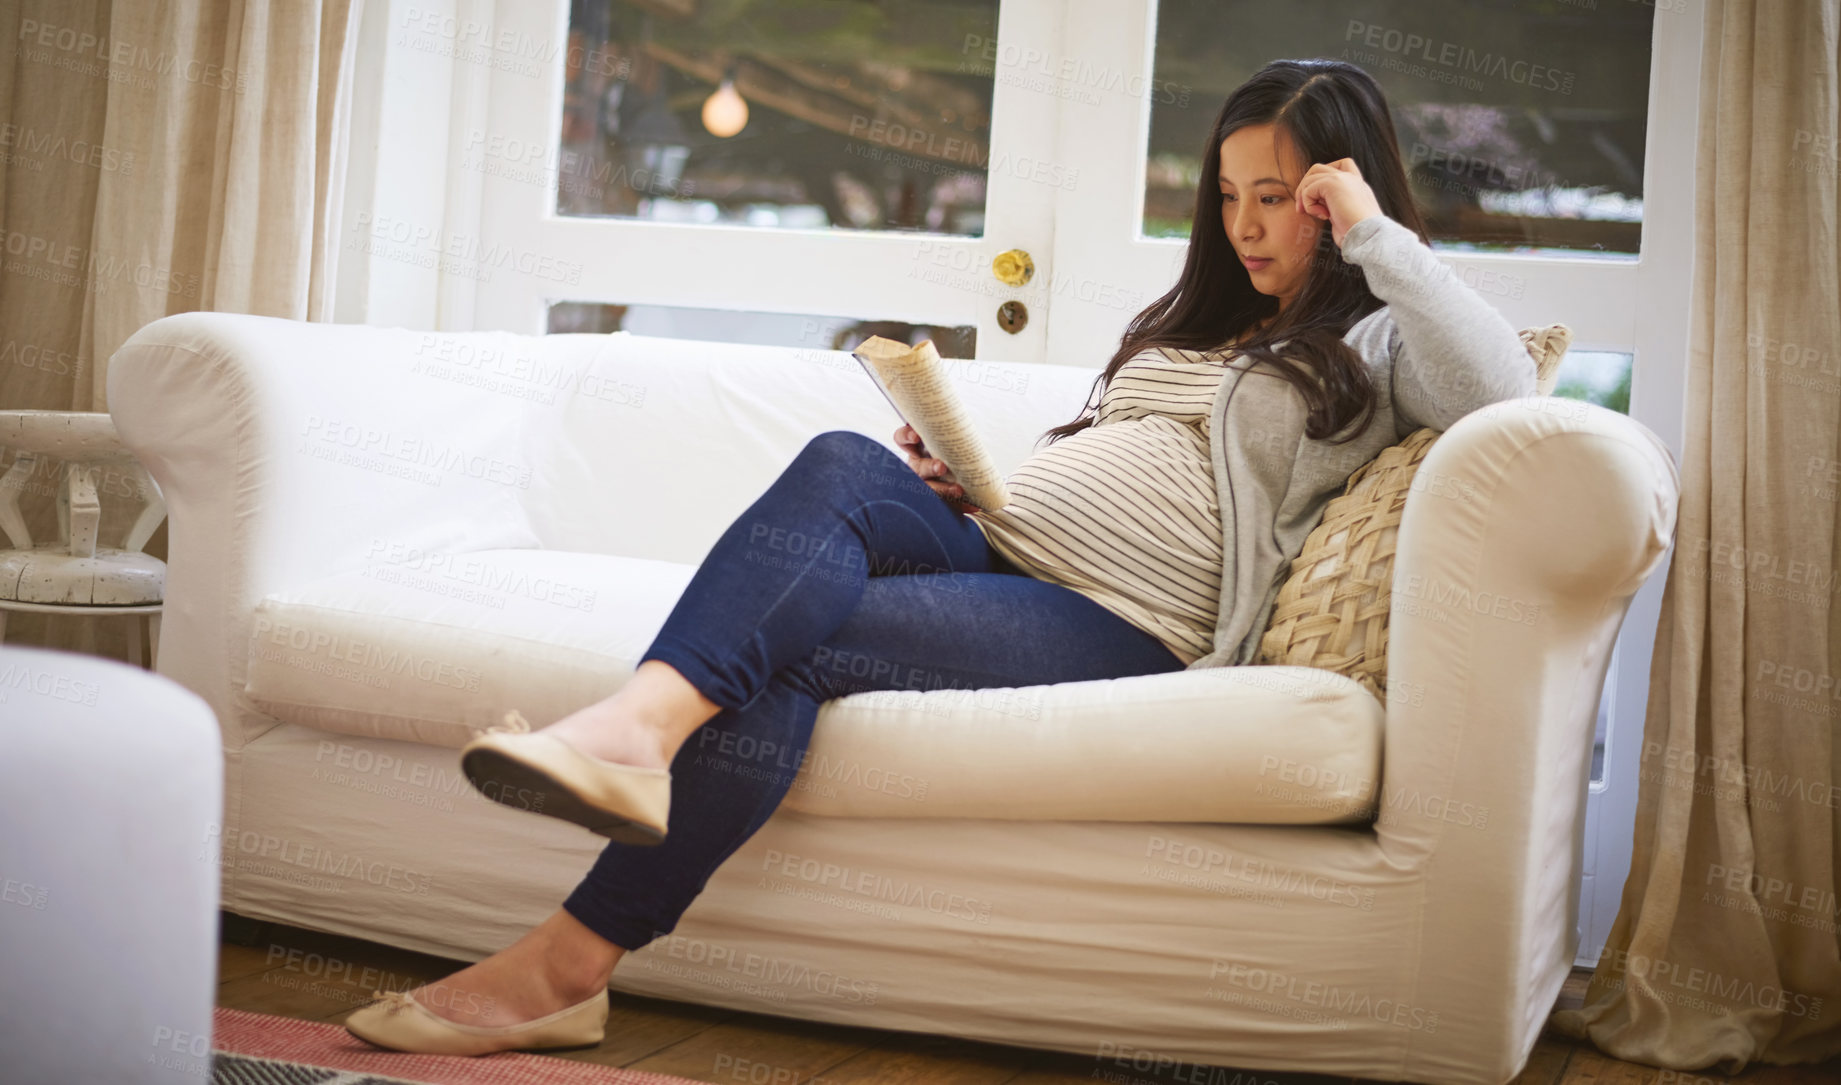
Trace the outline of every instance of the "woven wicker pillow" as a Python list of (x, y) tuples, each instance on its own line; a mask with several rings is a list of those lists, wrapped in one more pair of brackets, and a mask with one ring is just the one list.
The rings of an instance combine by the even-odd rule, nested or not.
[[(1387, 629), (1397, 530), (1414, 474), (1441, 432), (1422, 427), (1351, 474), (1344, 492), (1327, 504), (1323, 519), (1307, 538), (1277, 596), (1255, 663), (1311, 666), (1345, 674), (1385, 702)], [(1568, 326), (1559, 324), (1519, 332), (1536, 364), (1538, 395), (1550, 394), (1572, 334)]]

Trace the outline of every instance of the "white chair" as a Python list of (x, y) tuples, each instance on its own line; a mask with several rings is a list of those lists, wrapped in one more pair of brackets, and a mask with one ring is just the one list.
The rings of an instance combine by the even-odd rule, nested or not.
[[(141, 664), (143, 622), (146, 628), (147, 668), (156, 668), (166, 565), (141, 551), (167, 513), (159, 487), (121, 443), (108, 413), (16, 410), (0, 412), (0, 446), (17, 450), (11, 469), (0, 480), (0, 526), (12, 548), (0, 550), (0, 642), (5, 640), (7, 610), (92, 616), (135, 615), (127, 641), (132, 662)], [(18, 503), (30, 491), (42, 457), (60, 459), (64, 465), (55, 490), (60, 537), (44, 544), (33, 540)], [(101, 495), (126, 490), (146, 502), (118, 548), (97, 545)]]
[(0, 958), (0, 1080), (23, 1082), (199, 1083), (209, 1079), (219, 900), (218, 836), (223, 806), (223, 760), (217, 719), (205, 702), (173, 681), (111, 659), (23, 646), (0, 647)]

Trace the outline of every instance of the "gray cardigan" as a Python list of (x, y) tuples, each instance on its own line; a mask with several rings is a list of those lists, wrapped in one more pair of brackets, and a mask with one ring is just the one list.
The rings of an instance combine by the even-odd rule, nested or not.
[(1343, 339), (1367, 362), (1379, 395), (1371, 423), (1361, 435), (1341, 446), (1304, 437), (1306, 411), (1301, 396), (1266, 364), (1234, 358), (1213, 401), (1211, 449), (1224, 534), (1224, 563), (1213, 651), (1189, 664), (1189, 669), (1252, 663), (1291, 563), (1333, 499), (1356, 470), (1420, 427), (1444, 430), (1468, 413), (1502, 400), (1535, 394), (1535, 363), (1510, 322), (1444, 265), (1413, 231), (1382, 214), (1360, 221), (1345, 234), (1342, 259), (1360, 266), (1373, 293), (1386, 304), (1355, 324)]

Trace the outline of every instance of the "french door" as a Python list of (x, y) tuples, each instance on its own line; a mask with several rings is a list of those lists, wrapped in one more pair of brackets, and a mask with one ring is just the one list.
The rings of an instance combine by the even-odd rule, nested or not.
[[(693, 313), (696, 330), (747, 324), (794, 343), (836, 348), (833, 319), (964, 331), (962, 358), (1100, 367), (1131, 317), (1170, 287), (1182, 264), (1201, 142), (1226, 92), (1271, 56), (1340, 56), (1376, 75), (1395, 110), (1402, 152), (1442, 257), (1519, 327), (1564, 322), (1575, 331), (1567, 390), (1628, 411), (1680, 454), (1693, 232), (1694, 133), (1703, 2), (1585, 7), (1502, 0), (1298, 0), (1278, 6), (1230, 0), (959, 0), (953, 3), (713, 4), (703, 0), (454, 0), (410, 6), (388, 0), (392, 48), (446, 51), (454, 82), (444, 100), (448, 167), (441, 179), (450, 272), (435, 279), (437, 325), (541, 333), (570, 305)], [(1645, 697), (1665, 564), (1635, 598), (1618, 643), (1600, 714), (1599, 757), (1587, 809), (1579, 961), (1595, 963), (1613, 921), (1629, 864)]]
[[(846, 61), (797, 47), (799, 28), (761, 29), (760, 38), (785, 42), (786, 54), (737, 57), (728, 45), (744, 28), (710, 49), (695, 49), (694, 14), (671, 20), (667, 4), (503, 1), (497, 5), (495, 31), (510, 41), (570, 42), (581, 68), (606, 68), (625, 99), (636, 95), (631, 77), (642, 65), (675, 84), (705, 72), (756, 99), (737, 139), (746, 147), (749, 128), (791, 116), (778, 137), (893, 181), (897, 192), (882, 204), (916, 200), (944, 213), (936, 225), (911, 215), (895, 229), (806, 226), (784, 206), (771, 210), (770, 221), (700, 222), (681, 210), (702, 195), (661, 157), (650, 163), (564, 152), (567, 67), (553, 63), (539, 79), (504, 70), (492, 73), (477, 143), (489, 164), (479, 171), (481, 237), (522, 241), (553, 258), (568, 282), (522, 276), (471, 294), (470, 326), (541, 332), (553, 302), (588, 301), (767, 314), (813, 314), (973, 328), (978, 359), (1044, 361), (1049, 323), (1039, 278), (1013, 287), (993, 273), (993, 259), (1007, 250), (1026, 253), (1039, 274), (1053, 265), (1057, 203), (1058, 100), (1003, 81), (993, 59), (1015, 43), (1059, 40), (1067, 8), (1054, 0), (1006, 0), (949, 7), (962, 29), (935, 35), (932, 52), (948, 51), (947, 73), (871, 71), (869, 86), (838, 86)], [(576, 24), (586, 8), (638, 8), (652, 25), (603, 48)], [(673, 133), (657, 116), (669, 106), (620, 112), (629, 131), (649, 121), (664, 146), (686, 146), (715, 139), (707, 125)], [(591, 203), (643, 204), (643, 215), (568, 214), (558, 205)], [(902, 217), (899, 207), (883, 206), (868, 214), (873, 224)], [(952, 117), (924, 111), (928, 101), (946, 101)], [(759, 178), (730, 175), (715, 184), (746, 184)], [(519, 158), (529, 158), (535, 171), (512, 170)], [(881, 100), (895, 100), (901, 108), (878, 109)], [(926, 82), (932, 96), (911, 89)]]

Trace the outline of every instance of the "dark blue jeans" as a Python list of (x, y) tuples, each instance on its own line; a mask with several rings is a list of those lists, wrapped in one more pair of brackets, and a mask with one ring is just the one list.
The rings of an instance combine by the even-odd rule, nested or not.
[(634, 950), (669, 932), (718, 866), (767, 821), (791, 786), (805, 755), (821, 702), (864, 690), (1017, 687), (1182, 670), (1185, 664), (1156, 638), (1073, 589), (1028, 576), (991, 549), (978, 525), (931, 490), (893, 450), (862, 434), (837, 429), (813, 437), (772, 485), (717, 539), (642, 659), (667, 662), (721, 710), (684, 744), (673, 760), (668, 836), (656, 846), (609, 843), (563, 908), (612, 944)]

